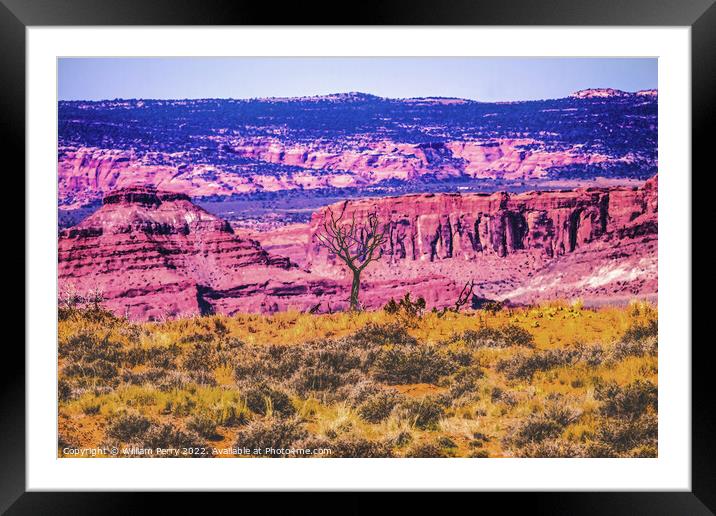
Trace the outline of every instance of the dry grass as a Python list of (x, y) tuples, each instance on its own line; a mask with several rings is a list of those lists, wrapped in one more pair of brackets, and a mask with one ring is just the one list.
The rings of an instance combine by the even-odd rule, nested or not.
[(60, 456), (67, 447), (136, 447), (128, 455), (147, 456), (136, 448), (185, 448), (180, 454), (196, 456), (245, 456), (245, 447), (282, 447), (332, 451), (328, 456), (489, 457), (520, 456), (600, 456), (619, 457), (656, 456), (657, 310), (646, 302), (594, 310), (562, 302), (529, 308), (420, 315), (385, 311), (315, 315), (299, 313), (199, 317), (155, 323), (132, 323), (99, 310), (63, 312), (59, 325)]

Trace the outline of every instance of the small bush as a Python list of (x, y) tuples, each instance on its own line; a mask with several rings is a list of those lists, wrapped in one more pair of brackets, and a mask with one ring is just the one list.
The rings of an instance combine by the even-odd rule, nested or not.
[(419, 342), (408, 333), (403, 325), (396, 323), (381, 325), (370, 323), (363, 328), (348, 338), (347, 340), (350, 344), (366, 348), (388, 345), (397, 346), (416, 346)]
[(235, 445), (240, 448), (246, 447), (252, 450), (257, 448), (263, 450), (267, 448), (281, 449), (286, 448), (291, 448), (293, 444), (307, 437), (307, 433), (298, 419), (275, 419), (271, 418), (266, 420), (257, 420), (253, 421), (246, 426), (238, 433)]
[(651, 337), (658, 337), (658, 319), (653, 319), (644, 324), (636, 323), (629, 327), (623, 336), (622, 340), (626, 342), (630, 342), (642, 340)]
[(531, 333), (516, 325), (512, 324), (508, 324), (498, 328), (483, 327), (478, 330), (467, 330), (461, 335), (457, 335), (452, 338), (453, 341), (462, 340), (469, 346), (473, 348), (503, 348), (513, 346), (518, 346), (530, 348), (534, 347), (534, 339)]
[(508, 433), (504, 440), (508, 446), (521, 448), (526, 446), (531, 443), (540, 443), (548, 439), (552, 439), (560, 436), (565, 427), (576, 420), (580, 414), (559, 403), (552, 403), (546, 407), (542, 413), (538, 414), (532, 414), (517, 423)]
[(648, 337), (641, 339), (634, 339), (624, 340), (617, 343), (611, 353), (611, 358), (618, 361), (631, 356), (637, 357), (648, 356), (656, 356), (658, 351), (658, 341), (656, 337)]
[(198, 435), (207, 439), (214, 439), (218, 437), (217, 430), (217, 422), (214, 418), (207, 414), (199, 414), (190, 418), (187, 423), (187, 429), (197, 433)]
[(150, 419), (142, 415), (133, 413), (124, 413), (116, 416), (112, 419), (107, 430), (107, 435), (124, 442), (128, 442), (141, 438), (150, 427), (152, 423)]
[(71, 400), (73, 397), (73, 393), (71, 385), (67, 381), (62, 378), (58, 379), (58, 400), (61, 402), (65, 402)]
[(358, 412), (361, 417), (365, 420), (372, 423), (378, 423), (388, 418), (394, 408), (401, 399), (395, 391), (387, 390), (382, 390), (371, 396), (359, 407)]
[(329, 447), (332, 452), (330, 456), (337, 458), (387, 458), (394, 457), (391, 448), (391, 443), (382, 441), (370, 440), (361, 438), (353, 439), (342, 438), (331, 442)]
[(531, 333), (524, 329), (514, 324), (509, 324), (501, 327), (500, 331), (505, 342), (510, 346), (534, 347), (534, 339)]
[(216, 345), (211, 342), (200, 341), (195, 343), (191, 349), (184, 357), (182, 362), (182, 366), (186, 371), (200, 372), (198, 371), (206, 372), (211, 371), (219, 365), (219, 358)]
[(273, 388), (267, 385), (261, 385), (249, 389), (245, 394), (247, 406), (252, 412), (263, 415), (270, 413), (282, 416), (290, 416), (295, 413), (295, 409), (288, 395), (282, 391)]
[(400, 413), (403, 419), (408, 420), (411, 424), (420, 429), (433, 429), (437, 428), (437, 424), (444, 415), (444, 410), (441, 404), (429, 397), (418, 400), (410, 400), (406, 401), (400, 405)]
[(581, 444), (563, 439), (548, 439), (537, 442), (531, 442), (525, 445), (519, 452), (519, 456), (529, 458), (576, 458), (588, 456), (585, 447)]
[(656, 414), (648, 413), (635, 418), (624, 419), (614, 418), (608, 418), (601, 420), (597, 428), (594, 441), (590, 445), (590, 456), (603, 457), (656, 456), (658, 432), (658, 418)]
[(517, 400), (515, 396), (512, 392), (506, 391), (498, 387), (493, 387), (491, 394), (491, 399), (492, 403), (503, 403), (509, 406), (513, 406), (517, 404)]
[(376, 380), (392, 384), (425, 383), (433, 383), (441, 377), (452, 373), (457, 369), (457, 365), (446, 356), (433, 348), (425, 346), (420, 346), (416, 348), (392, 348), (381, 350), (372, 366), (372, 373)]
[(450, 456), (439, 444), (433, 443), (421, 443), (410, 449), (406, 455), (406, 457), (415, 458), (446, 458)]
[(613, 382), (605, 384), (598, 384), (595, 389), (595, 398), (603, 403), (600, 408), (600, 413), (607, 417), (630, 418), (636, 418), (648, 410), (657, 411), (657, 405), (658, 387), (650, 382), (642, 380), (638, 380), (628, 385), (622, 387)]
[(579, 359), (580, 353), (577, 349), (555, 349), (549, 350), (541, 351), (526, 355), (524, 354), (517, 354), (507, 359), (503, 359), (497, 362), (496, 368), (498, 372), (503, 372), (508, 379), (517, 380), (531, 380), (534, 374), (539, 371), (546, 371), (553, 368), (572, 364)]
[[(178, 455), (170, 454), (166, 457), (184, 457), (188, 456), (201, 457), (209, 456), (201, 451), (207, 446), (198, 435), (192, 432), (185, 432), (178, 429), (173, 424), (164, 424), (160, 425), (152, 425), (143, 437), (142, 442), (143, 446), (156, 449), (157, 448), (178, 450)], [(183, 450), (186, 450), (187, 454), (183, 454)]]

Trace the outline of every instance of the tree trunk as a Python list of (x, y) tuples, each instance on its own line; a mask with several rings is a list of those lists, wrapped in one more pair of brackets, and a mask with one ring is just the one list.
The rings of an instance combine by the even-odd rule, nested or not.
[(360, 270), (353, 270), (353, 277), (351, 290), (350, 301), (350, 311), (357, 311), (361, 309), (359, 304), (358, 297), (360, 286)]

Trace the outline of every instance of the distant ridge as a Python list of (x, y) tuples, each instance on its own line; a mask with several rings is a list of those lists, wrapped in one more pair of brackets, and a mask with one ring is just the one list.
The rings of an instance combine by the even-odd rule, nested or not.
[(570, 95), (571, 98), (611, 98), (620, 97), (643, 96), (658, 96), (658, 90), (656, 89), (641, 90), (634, 92), (627, 92), (622, 90), (610, 88), (591, 88), (577, 91)]

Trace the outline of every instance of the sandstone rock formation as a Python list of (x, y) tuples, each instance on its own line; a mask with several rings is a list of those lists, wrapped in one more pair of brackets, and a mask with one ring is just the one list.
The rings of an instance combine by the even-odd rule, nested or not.
[[(255, 241), (237, 236), (228, 223), (195, 206), (186, 195), (142, 187), (116, 190), (104, 197), (102, 208), (75, 227), (60, 232), (58, 244), (59, 292), (74, 291), (82, 294), (98, 288), (106, 299), (107, 306), (119, 314), (142, 319), (213, 312), (216, 304), (219, 311), (270, 311), (289, 308), (281, 301), (284, 296), (296, 291), (295, 282), (304, 276), (288, 259), (269, 254)], [(324, 288), (316, 283), (297, 287), (304, 294), (311, 295), (311, 288)]]
[[(330, 207), (358, 219), (374, 211), (384, 224), (389, 236), (382, 259), (365, 270), (360, 301), (369, 309), (381, 308), (389, 299), (407, 294), (425, 297), (429, 308), (452, 305), (466, 281), (475, 281), (477, 296), (526, 303), (555, 298), (581, 298), (589, 304), (624, 302), (637, 297), (655, 297), (657, 290), (657, 177), (653, 178), (640, 188), (592, 188), (553, 192), (474, 194), (427, 194), (343, 202)], [(59, 290), (85, 292), (98, 287), (106, 298), (106, 307), (135, 319), (153, 319), (202, 313), (271, 312), (291, 309), (325, 311), (346, 309), (350, 278), (341, 263), (316, 244), (314, 235), (324, 211), (315, 212), (310, 225), (286, 227), (271, 233), (253, 233), (251, 239), (235, 233), (227, 222), (192, 204), (186, 195), (143, 187), (131, 187), (106, 194), (102, 208), (77, 225), (59, 234)], [(270, 253), (257, 240), (265, 241)], [(290, 254), (291, 259), (273, 253)]]
[[(527, 302), (559, 296), (590, 298), (627, 297), (656, 294), (657, 210), (657, 180), (656, 175), (641, 188), (581, 189), (557, 192), (532, 192), (521, 194), (498, 193), (490, 195), (429, 194), (346, 202), (331, 206), (333, 212), (345, 212), (345, 219), (360, 219), (373, 211), (384, 222), (389, 236), (382, 262), (370, 271), (369, 280), (390, 281), (442, 277), (452, 293), (468, 280), (478, 280), (483, 294)], [(311, 220), (308, 264), (314, 272), (329, 275), (339, 264), (313, 237), (324, 213), (316, 212)], [(545, 270), (553, 271), (527, 288), (525, 284), (533, 276), (543, 274)], [(441, 301), (446, 302), (450, 295), (446, 292)]]

